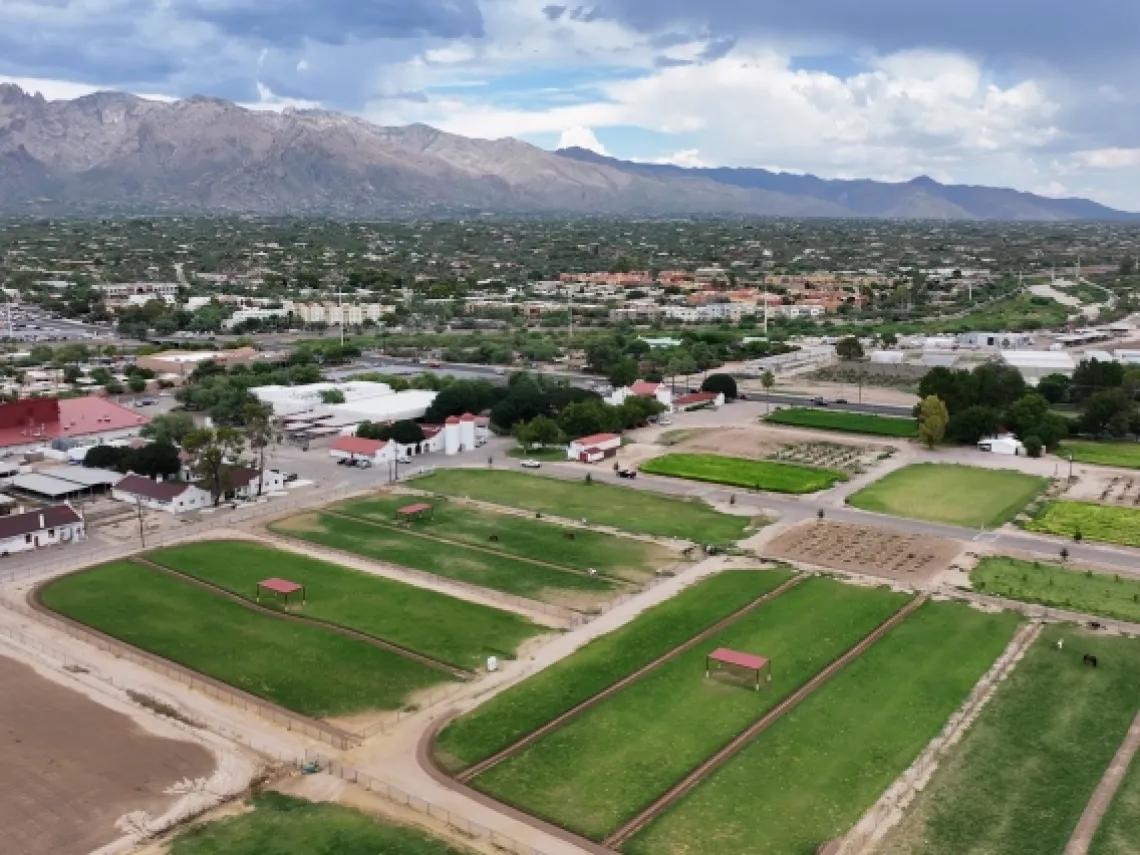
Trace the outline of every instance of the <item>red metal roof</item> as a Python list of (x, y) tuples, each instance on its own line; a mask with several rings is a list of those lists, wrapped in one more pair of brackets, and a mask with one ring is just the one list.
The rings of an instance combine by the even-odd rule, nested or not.
[(596, 446), (602, 445), (616, 440), (620, 440), (620, 435), (611, 433), (604, 433), (580, 438), (574, 441), (576, 445), (583, 447)]
[(284, 579), (274, 577), (258, 583), (258, 587), (282, 594), (290, 594), (302, 590), (303, 586)]
[(759, 670), (767, 665), (769, 660), (763, 657), (725, 648), (719, 648), (709, 655), (709, 659), (727, 664), (755, 670)]
[(467, 422), (476, 421), (476, 417), (470, 413), (465, 413), (460, 417), (460, 421)]
[(459, 424), (461, 419), (455, 416), (451, 416), (446, 419), (446, 425)]
[(425, 503), (417, 503), (398, 509), (397, 513), (401, 515), (409, 515), (418, 513), (429, 510), (432, 510), (432, 506)]
[(43, 399), (44, 407), (27, 420), (19, 416), (26, 407), (23, 402), (0, 406), (0, 412), (12, 407), (18, 419), (0, 419), (0, 425), (7, 421), (7, 425), (0, 428), (0, 447), (32, 444), (62, 437), (76, 437), (140, 427), (151, 420), (136, 410), (127, 408), (101, 397), (90, 396), (63, 400)]
[(715, 401), (717, 397), (717, 393), (707, 392), (697, 392), (680, 396), (673, 401), (675, 405), (683, 406), (689, 404)]
[(331, 450), (340, 451), (355, 454), (373, 456), (385, 447), (386, 442), (350, 436), (342, 436), (332, 444)]
[(632, 384), (630, 388), (631, 392), (636, 396), (655, 396), (661, 384), (648, 381), (639, 380)]

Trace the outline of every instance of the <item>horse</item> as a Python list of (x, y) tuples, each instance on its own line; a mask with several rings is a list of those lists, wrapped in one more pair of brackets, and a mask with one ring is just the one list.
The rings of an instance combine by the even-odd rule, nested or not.
[(1088, 665), (1094, 668), (1098, 666), (1098, 661), (1095, 655), (1086, 653), (1083, 657), (1083, 664)]

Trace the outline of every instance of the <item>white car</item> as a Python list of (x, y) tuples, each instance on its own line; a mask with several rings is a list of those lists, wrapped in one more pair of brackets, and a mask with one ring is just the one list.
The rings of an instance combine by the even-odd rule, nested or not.
[(536, 469), (541, 468), (541, 464), (539, 461), (531, 459), (525, 459), (519, 462), (522, 468), (532, 469)]

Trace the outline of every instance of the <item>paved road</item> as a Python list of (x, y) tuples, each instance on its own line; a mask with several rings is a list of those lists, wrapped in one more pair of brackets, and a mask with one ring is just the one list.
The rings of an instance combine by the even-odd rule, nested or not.
[[(842, 404), (829, 399), (825, 409), (891, 416), (910, 417), (914, 414), (911, 407), (866, 403), (862, 404), (850, 401)], [(813, 403), (813, 397), (780, 393), (765, 394), (748, 392), (750, 400), (773, 403), (771, 404), (817, 408), (822, 408)]]

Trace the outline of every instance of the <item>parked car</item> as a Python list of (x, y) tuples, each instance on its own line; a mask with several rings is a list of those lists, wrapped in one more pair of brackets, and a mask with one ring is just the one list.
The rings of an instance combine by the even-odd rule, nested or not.
[(626, 479), (635, 479), (637, 474), (636, 470), (625, 468), (627, 469), (620, 469), (618, 472), (618, 477)]
[(533, 469), (537, 469), (541, 468), (541, 464), (539, 461), (531, 459), (525, 459), (519, 462), (522, 468)]
[(659, 420), (659, 424), (662, 426), (669, 426), (673, 424), (672, 418), (664, 417)]
[(370, 460), (363, 458), (356, 460), (354, 465), (358, 468), (367, 469), (372, 468), (373, 464)]
[(826, 407), (828, 404), (827, 400), (822, 397), (816, 397), (811, 400), (812, 405), (823, 407)]
[(298, 480), (299, 476), (298, 473), (285, 473), (283, 476), (283, 483), (291, 483)]
[(349, 458), (338, 458), (337, 465), (345, 466), (346, 465), (354, 465), (353, 459)]
[(849, 403), (847, 398), (836, 398), (834, 403), (838, 404), (845, 405)]

